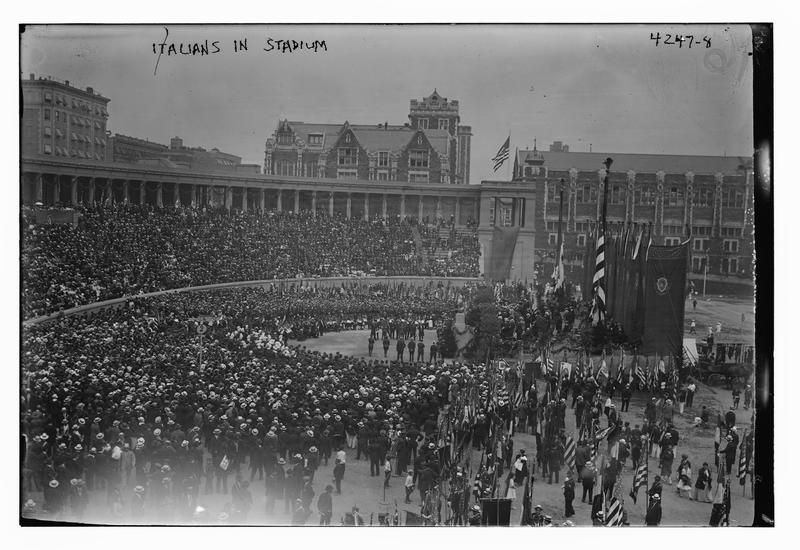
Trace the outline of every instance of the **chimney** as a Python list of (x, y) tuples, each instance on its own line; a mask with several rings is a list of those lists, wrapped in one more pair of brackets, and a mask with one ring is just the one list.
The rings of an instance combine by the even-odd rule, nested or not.
[(35, 76), (34, 73), (30, 73), (30, 80), (35, 80)]
[(181, 149), (183, 145), (183, 140), (179, 137), (172, 137), (170, 141), (170, 149)]
[(65, 80), (65, 85), (67, 86), (71, 85), (70, 84), (69, 80)]
[(92, 87), (87, 87), (86, 89), (87, 93), (92, 94), (93, 94), (94, 91)]
[(388, 122), (389, 121), (385, 122), (384, 127), (386, 129), (388, 129)]

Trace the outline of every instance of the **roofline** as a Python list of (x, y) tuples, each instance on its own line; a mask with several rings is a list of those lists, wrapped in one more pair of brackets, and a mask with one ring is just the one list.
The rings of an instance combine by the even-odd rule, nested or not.
[(110, 98), (103, 96), (98, 93), (90, 93), (83, 89), (64, 84), (56, 80), (48, 79), (26, 80), (21, 78), (21, 83), (23, 87), (27, 86), (30, 87), (48, 85), (63, 89), (71, 93), (81, 95), (88, 98), (106, 103), (110, 102)]

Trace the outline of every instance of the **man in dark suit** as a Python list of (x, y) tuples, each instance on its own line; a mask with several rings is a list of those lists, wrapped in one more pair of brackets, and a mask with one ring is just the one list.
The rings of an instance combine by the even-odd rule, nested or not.
[(330, 484), (325, 487), (325, 492), (319, 496), (317, 505), (320, 515), (320, 525), (330, 525), (332, 514), (332, 494), (333, 488)]

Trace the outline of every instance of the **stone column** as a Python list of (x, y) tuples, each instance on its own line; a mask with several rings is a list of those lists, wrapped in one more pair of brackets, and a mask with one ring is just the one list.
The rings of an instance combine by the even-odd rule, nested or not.
[(233, 192), (231, 187), (226, 187), (225, 190), (225, 208), (229, 211), (229, 213), (232, 208)]
[(130, 201), (129, 194), (129, 179), (128, 181), (127, 179), (123, 181), (123, 203), (127, 205)]
[(364, 218), (365, 220), (369, 220), (369, 193), (365, 193), (364, 202)]
[(95, 179), (96, 178), (93, 177), (89, 178), (89, 185), (87, 201), (89, 205), (93, 205), (94, 201), (95, 193)]
[(405, 212), (405, 195), (401, 193), (400, 213), (401, 219), (405, 218), (406, 213)]
[[(144, 205), (146, 201), (146, 191), (147, 181), (141, 179), (139, 190), (139, 204)], [(92, 198), (94, 194), (94, 179), (92, 179), (91, 193)]]
[(300, 190), (296, 188), (294, 196), (294, 212), (295, 214), (299, 213), (300, 205)]
[(276, 208), (278, 212), (282, 212), (282, 190), (278, 188), (277, 193), (277, 203)]
[(71, 203), (74, 207), (78, 205), (78, 177), (72, 177), (70, 183), (71, 199)]
[(36, 176), (35, 181), (34, 202), (42, 202), (43, 198), (43, 174), (39, 173)]
[(157, 188), (156, 203), (157, 207), (163, 207), (163, 183), (159, 181)]
[(352, 215), (352, 198), (351, 193), (347, 193), (346, 212), (346, 219), (350, 219)]
[(316, 220), (317, 210), (317, 191), (313, 191), (312, 194), (312, 218)]
[(60, 183), (60, 176), (56, 175), (54, 179), (54, 198), (53, 200), (54, 204), (60, 202), (60, 190), (61, 192)]
[(198, 185), (196, 184), (192, 184), (191, 187), (191, 207), (196, 208), (198, 204)]
[(334, 193), (333, 191), (329, 191), (329, 217), (333, 218), (334, 214)]
[(249, 188), (246, 187), (242, 188), (242, 212), (247, 212), (248, 210), (248, 189)]
[(460, 202), (460, 198), (456, 196), (455, 203), (455, 211), (454, 215), (455, 217), (455, 225), (457, 226), (461, 225), (460, 221), (461, 207)]
[(260, 208), (261, 214), (264, 214), (266, 210), (266, 190), (262, 188), (260, 191), (259, 201), (260, 203)]
[(420, 194), (418, 197), (418, 222), (421, 222), (423, 218), (424, 210), (424, 196)]
[(387, 195), (384, 193), (382, 196), (382, 216), (385, 220), (387, 217)]
[(442, 217), (441, 204), (441, 197), (439, 194), (437, 197), (436, 203), (436, 207), (435, 216), (437, 221)]

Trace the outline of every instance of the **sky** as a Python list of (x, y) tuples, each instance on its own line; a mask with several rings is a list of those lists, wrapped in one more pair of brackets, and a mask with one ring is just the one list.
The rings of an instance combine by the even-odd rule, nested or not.
[[(541, 150), (557, 139), (578, 151), (746, 156), (752, 155), (752, 81), (751, 34), (748, 26), (706, 25), (626, 25), (596, 25), (238, 26), (170, 26), (167, 40), (164, 26), (31, 26), (21, 35), (21, 78), (49, 76), (82, 88), (90, 86), (110, 99), (109, 131), (168, 144), (170, 137), (181, 136), (186, 145), (219, 149), (263, 166), (265, 142), (282, 118), (320, 123), (401, 124), (408, 121), (409, 100), (426, 98), (433, 91), (460, 102), (461, 123), (473, 127), (471, 184), (486, 179), (508, 179), (510, 162), (494, 174), (490, 159), (510, 134), (512, 148), (531, 148), (535, 138)], [(161, 42), (189, 44), (217, 40), (220, 52), (205, 56), (159, 55)], [(326, 42), (327, 51), (266, 52), (268, 38)], [(684, 35), (684, 43), (667, 44), (667, 35)], [(247, 39), (247, 51), (234, 51), (234, 41)]]

